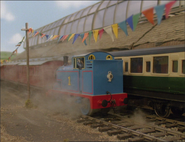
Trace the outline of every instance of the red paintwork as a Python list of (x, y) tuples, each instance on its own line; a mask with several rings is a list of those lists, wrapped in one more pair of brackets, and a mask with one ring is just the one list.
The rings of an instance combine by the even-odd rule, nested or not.
[[(101, 104), (103, 100), (105, 100), (109, 101), (111, 98), (111, 96), (106, 94), (105, 95), (93, 96), (81, 94), (69, 92), (57, 90), (49, 90), (47, 93), (47, 95), (52, 95), (54, 94), (58, 96), (58, 95), (63, 94), (75, 96), (86, 98), (88, 98), (90, 101), (91, 105), (91, 109), (98, 109), (111, 107), (110, 103), (106, 106), (108, 107), (103, 107)], [(127, 105), (123, 103), (123, 101), (126, 97), (127, 99), (127, 93), (121, 93), (119, 94), (112, 94), (112, 100), (115, 100), (116, 101), (116, 105), (114, 106), (120, 106)]]

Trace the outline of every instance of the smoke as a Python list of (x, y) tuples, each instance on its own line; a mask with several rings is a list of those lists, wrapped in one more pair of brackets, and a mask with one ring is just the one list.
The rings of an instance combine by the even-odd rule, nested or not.
[(64, 115), (68, 116), (72, 118), (75, 118), (81, 115), (80, 111), (80, 107), (79, 104), (76, 103), (76, 98), (72, 96), (69, 96), (65, 94), (53, 94), (49, 96), (47, 96), (44, 94), (40, 94), (36, 93), (32, 99), (31, 99), (35, 107), (43, 112), (48, 115)]
[(147, 123), (146, 119), (145, 114), (141, 109), (137, 108), (136, 108), (133, 114), (130, 118), (130, 120), (134, 123), (142, 125)]

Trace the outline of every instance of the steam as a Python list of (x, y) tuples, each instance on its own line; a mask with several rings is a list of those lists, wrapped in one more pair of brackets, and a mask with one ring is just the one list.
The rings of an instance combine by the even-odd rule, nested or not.
[(147, 123), (146, 119), (145, 114), (141, 109), (137, 108), (136, 109), (130, 119), (131, 119), (132, 122), (138, 124), (142, 125)]
[(76, 98), (71, 96), (69, 96), (65, 94), (61, 94), (57, 95), (58, 94), (52, 94), (51, 96), (47, 96), (43, 94), (35, 94), (32, 100), (37, 109), (39, 109), (43, 112), (47, 114), (54, 115), (60, 115), (58, 114), (66, 115), (72, 118), (75, 118), (81, 115), (80, 111), (80, 107), (79, 104), (76, 103)]

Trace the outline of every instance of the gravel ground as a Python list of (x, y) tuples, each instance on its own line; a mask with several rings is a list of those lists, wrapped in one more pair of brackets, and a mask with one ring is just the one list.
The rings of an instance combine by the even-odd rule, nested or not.
[(69, 99), (65, 100), (62, 104), (59, 99), (49, 99), (49, 101), (44, 98), (40, 97), (40, 94), (35, 94), (31, 99), (34, 105), (34, 108), (29, 109), (25, 107), (25, 103), (27, 99), (26, 90), (23, 88), (19, 88), (15, 86), (10, 85), (2, 81), (1, 82), (1, 142), (25, 142), (29, 141), (40, 142), (77, 141), (118, 141), (116, 137), (111, 137), (104, 133), (100, 133), (97, 129), (93, 129), (88, 126), (85, 126), (76, 122), (76, 119), (79, 115), (76, 106), (69, 107), (69, 105), (73, 100)]

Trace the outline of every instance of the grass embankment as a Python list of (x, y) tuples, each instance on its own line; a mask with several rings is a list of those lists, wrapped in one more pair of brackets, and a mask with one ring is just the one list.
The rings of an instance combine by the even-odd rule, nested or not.
[[(5, 60), (9, 60), (8, 59), (12, 53), (13, 52), (1, 51), (0, 54), (1, 61)], [(16, 57), (16, 54), (15, 54), (11, 56), (10, 60), (11, 60)]]

